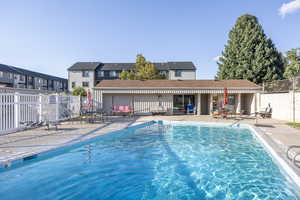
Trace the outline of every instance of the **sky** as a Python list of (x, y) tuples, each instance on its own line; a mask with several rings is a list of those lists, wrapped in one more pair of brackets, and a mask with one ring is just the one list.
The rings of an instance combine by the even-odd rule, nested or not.
[(150, 62), (183, 61), (191, 61), (197, 66), (197, 79), (213, 79), (217, 71), (218, 67), (215, 60), (220, 55), (227, 41), (229, 32), (238, 17), (246, 13), (257, 16), (267, 35), (272, 39), (279, 51), (285, 52), (292, 48), (300, 47), (300, 0), (190, 0), (71, 0), (11, 0), (9, 1), (1, 1), (0, 12), (0, 63), (15, 66), (62, 77), (67, 77), (67, 68), (78, 61), (121, 62), (135, 62), (136, 54), (142, 53)]

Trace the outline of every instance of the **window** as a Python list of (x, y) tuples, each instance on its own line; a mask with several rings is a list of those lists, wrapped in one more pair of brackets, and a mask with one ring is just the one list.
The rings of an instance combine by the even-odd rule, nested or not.
[(159, 74), (162, 75), (167, 75), (167, 72), (165, 71), (159, 71)]
[(30, 84), (33, 83), (33, 77), (28, 76), (28, 81)]
[[(2, 77), (8, 78), (11, 79), (13, 78), (12, 73), (8, 72), (2, 72)], [(0, 75), (1, 77), (1, 73), (0, 71)]]
[(19, 80), (21, 81), (25, 81), (25, 76), (21, 75), (20, 74)]
[(82, 86), (85, 87), (89, 87), (89, 82), (82, 82)]
[(175, 70), (175, 77), (181, 77), (182, 75), (182, 70)]
[(72, 88), (75, 88), (76, 87), (76, 83), (74, 82), (72, 82)]
[(82, 76), (85, 77), (89, 77), (89, 71), (82, 71)]
[(110, 77), (116, 77), (116, 71), (110, 71), (109, 74)]
[(97, 74), (98, 77), (104, 77), (104, 71), (98, 71)]
[(0, 77), (3, 77), (3, 73), (4, 72), (0, 71)]
[(104, 71), (104, 77), (109, 77), (109, 73), (110, 75), (109, 71)]
[(229, 95), (228, 98), (228, 104), (231, 105), (235, 105), (235, 96), (233, 95)]

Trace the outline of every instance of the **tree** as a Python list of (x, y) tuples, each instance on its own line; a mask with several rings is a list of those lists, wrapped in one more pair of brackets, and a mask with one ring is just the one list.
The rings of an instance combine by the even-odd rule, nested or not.
[(296, 48), (292, 49), (286, 53), (286, 66), (284, 74), (285, 79), (286, 78), (290, 78), (296, 76), (296, 74), (300, 73), (300, 48)]
[(136, 62), (134, 65), (134, 66), (133, 70), (127, 71), (129, 70), (122, 71), (120, 75), (121, 80), (149, 80), (160, 79), (164, 79), (167, 78), (163, 75), (159, 74), (158, 70), (157, 69), (154, 65), (153, 63), (146, 61), (145, 57), (141, 54), (138, 54), (136, 58)]
[(75, 87), (72, 93), (72, 95), (77, 96), (86, 96), (87, 94), (84, 88), (80, 87), (76, 87), (76, 89)]
[(219, 70), (216, 77), (218, 79), (246, 79), (258, 84), (264, 82), (283, 78), (284, 67), (283, 56), (278, 52), (273, 43), (265, 34), (256, 17), (248, 14), (239, 17), (237, 20), (235, 25), (230, 32), (228, 42), (218, 62)]
[(135, 75), (134, 71), (130, 70), (131, 71), (125, 70), (121, 72), (120, 75), (120, 79), (123, 80), (135, 80)]

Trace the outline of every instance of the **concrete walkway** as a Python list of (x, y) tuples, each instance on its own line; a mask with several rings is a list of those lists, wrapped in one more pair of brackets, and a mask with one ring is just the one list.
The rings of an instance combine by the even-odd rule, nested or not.
[[(184, 116), (147, 116), (134, 118), (118, 117), (110, 118), (110, 120), (104, 123), (91, 124), (67, 123), (59, 126), (59, 130), (46, 130), (43, 128), (34, 129), (0, 136), (0, 166), (15, 160), (46, 151), (68, 145), (76, 143), (114, 131), (122, 129), (134, 125), (154, 120), (185, 121), (211, 122), (232, 123), (237, 120), (232, 119), (215, 119), (210, 116), (200, 116), (186, 115)], [(263, 135), (263, 136), (271, 145), (282, 158), (285, 158), (285, 152), (288, 146), (296, 144), (300, 145), (300, 130), (295, 129), (286, 125), (285, 122), (271, 119), (258, 119), (258, 126), (254, 126), (255, 122), (254, 118), (243, 118), (240, 123), (250, 124)], [(294, 167), (294, 170), (300, 174), (300, 170)]]
[(5, 135), (0, 135), (0, 168), (8, 165), (11, 161), (20, 159), (36, 154), (54, 149), (68, 145), (70, 145), (92, 138), (114, 131), (120, 130), (130, 126), (134, 123), (137, 125), (136, 118), (129, 118), (119, 117), (108, 120), (104, 123), (90, 124), (77, 122), (73, 123), (68, 122), (58, 126), (58, 130), (51, 129), (46, 131), (45, 127), (22, 131)]

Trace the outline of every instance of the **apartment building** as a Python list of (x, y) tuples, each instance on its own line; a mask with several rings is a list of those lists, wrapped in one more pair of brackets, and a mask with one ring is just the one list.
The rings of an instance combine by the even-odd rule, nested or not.
[(66, 79), (37, 72), (32, 71), (17, 67), (7, 65), (3, 64), (0, 64), (0, 87), (5, 87), (22, 88), (31, 89), (44, 90), (58, 92), (64, 92), (68, 91), (68, 80)]
[[(124, 70), (132, 70), (134, 67), (134, 63), (112, 63), (90, 62), (77, 62), (68, 69), (69, 89), (70, 92), (75, 87), (93, 88), (96, 85), (103, 80), (116, 80), (120, 79), (120, 73)], [(196, 69), (195, 65), (191, 62), (165, 62), (163, 63), (154, 63), (159, 72), (160, 73), (165, 75), (168, 80), (196, 80)]]

